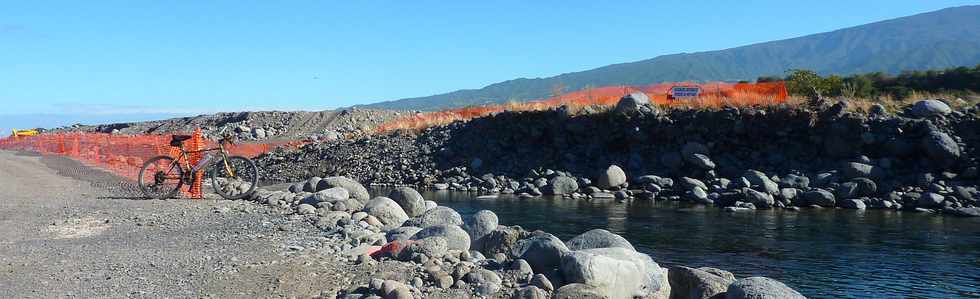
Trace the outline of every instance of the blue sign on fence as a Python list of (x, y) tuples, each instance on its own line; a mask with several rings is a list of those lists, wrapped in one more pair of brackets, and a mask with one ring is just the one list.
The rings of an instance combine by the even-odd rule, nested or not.
[(694, 86), (675, 86), (671, 88), (671, 96), (674, 98), (691, 98), (698, 97), (701, 91), (700, 87)]

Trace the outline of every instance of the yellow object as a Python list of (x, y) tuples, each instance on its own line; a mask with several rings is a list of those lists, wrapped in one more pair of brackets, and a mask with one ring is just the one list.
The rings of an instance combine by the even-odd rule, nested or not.
[(40, 133), (36, 130), (18, 130), (14, 129), (12, 135), (10, 135), (14, 137), (31, 136), (36, 136)]

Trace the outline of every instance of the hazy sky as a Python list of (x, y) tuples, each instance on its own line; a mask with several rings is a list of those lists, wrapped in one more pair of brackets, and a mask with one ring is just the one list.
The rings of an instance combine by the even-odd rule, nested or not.
[(3, 1), (0, 13), (0, 114), (20, 114), (22, 119), (33, 119), (25, 114), (108, 115), (169, 114), (266, 109), (323, 109), (472, 88), (518, 77), (542, 77), (673, 53), (713, 50), (821, 32), (960, 5), (980, 4), (980, 1), (781, 1), (558, 1), (50, 1)]

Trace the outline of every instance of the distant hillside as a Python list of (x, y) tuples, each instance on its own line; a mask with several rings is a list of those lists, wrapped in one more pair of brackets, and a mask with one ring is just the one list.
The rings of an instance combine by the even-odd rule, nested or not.
[(980, 6), (963, 6), (873, 23), (824, 33), (715, 51), (666, 55), (635, 62), (615, 64), (581, 72), (567, 73), (552, 77), (531, 79), (523, 78), (496, 83), (480, 89), (469, 89), (431, 96), (403, 99), (365, 105), (374, 108), (432, 110), (490, 103), (500, 103), (512, 100), (523, 101), (550, 97), (553, 88), (561, 83), (567, 92), (579, 90), (589, 86), (636, 85), (677, 81), (724, 81), (753, 80), (760, 76), (781, 75), (788, 69), (801, 68), (814, 70), (821, 74), (850, 74), (880, 71), (892, 74), (907, 70), (939, 69), (957, 66), (974, 66), (980, 63)]

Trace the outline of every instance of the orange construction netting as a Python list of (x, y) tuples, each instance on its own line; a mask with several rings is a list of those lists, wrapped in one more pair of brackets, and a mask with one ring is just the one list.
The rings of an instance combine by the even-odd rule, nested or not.
[[(155, 156), (166, 155), (173, 157), (179, 156), (179, 150), (175, 147), (170, 146), (171, 135), (142, 135), (130, 136), (99, 133), (74, 133), (55, 133), (24, 137), (9, 137), (0, 139), (0, 149), (28, 151), (46, 155), (61, 155), (74, 159), (88, 166), (105, 170), (135, 182), (138, 178), (140, 169), (145, 161)], [(303, 141), (248, 143), (236, 144), (225, 147), (229, 154), (243, 156), (251, 158), (270, 151), (278, 147), (293, 148), (301, 146)], [(216, 142), (202, 138), (199, 129), (192, 134), (193, 138), (184, 142), (184, 150), (191, 150), (216, 147)], [(200, 187), (202, 173), (198, 173), (195, 186), (189, 186), (185, 193), (192, 198), (202, 198)], [(190, 165), (193, 165), (201, 158), (202, 154), (189, 154)]]
[[(785, 103), (788, 98), (787, 90), (784, 81), (745, 83), (727, 83), (723, 82), (703, 83), (694, 83), (686, 82), (653, 84), (644, 86), (613, 86), (589, 88), (537, 101), (479, 106), (416, 114), (385, 123), (378, 127), (376, 131), (383, 132), (395, 129), (418, 129), (445, 124), (459, 120), (467, 120), (503, 111), (520, 111), (543, 110), (564, 105), (579, 107), (594, 105), (611, 106), (616, 104), (624, 95), (635, 92), (644, 92), (654, 104), (667, 106), (716, 107), (730, 106), (739, 107)], [(698, 87), (700, 91), (698, 97), (684, 98), (674, 98), (671, 94), (672, 87)]]

